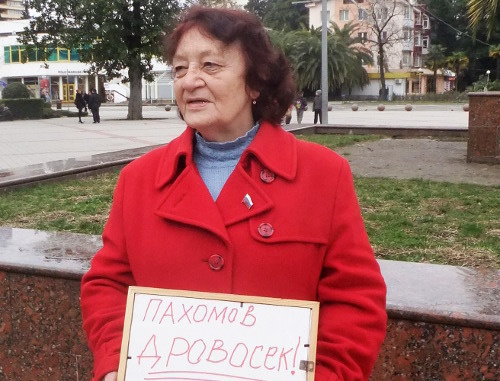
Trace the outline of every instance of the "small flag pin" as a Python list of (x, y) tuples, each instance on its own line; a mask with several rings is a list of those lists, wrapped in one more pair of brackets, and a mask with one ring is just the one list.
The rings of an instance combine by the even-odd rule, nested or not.
[(251, 198), (249, 194), (246, 194), (243, 199), (242, 202), (250, 210), (253, 205), (253, 203)]

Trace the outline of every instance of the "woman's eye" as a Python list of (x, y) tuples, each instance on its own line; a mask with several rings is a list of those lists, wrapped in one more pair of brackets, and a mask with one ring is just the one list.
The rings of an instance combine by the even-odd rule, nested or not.
[(203, 65), (204, 70), (208, 71), (212, 71), (216, 70), (221, 66), (217, 64), (212, 62), (205, 62)]
[(180, 78), (184, 76), (187, 72), (187, 68), (188, 67), (179, 65), (174, 67), (172, 73), (173, 78)]

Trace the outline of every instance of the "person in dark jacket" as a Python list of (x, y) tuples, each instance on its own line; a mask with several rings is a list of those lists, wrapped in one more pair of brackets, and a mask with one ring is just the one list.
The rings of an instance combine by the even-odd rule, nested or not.
[(297, 96), (295, 104), (296, 111), (297, 113), (297, 120), (298, 124), (301, 124), (303, 118), (303, 114), (304, 112), (307, 108), (307, 101), (305, 97), (304, 96), (302, 91), (300, 91)]
[(93, 117), (93, 123), (100, 123), (100, 119), (99, 110), (101, 103), (99, 96), (94, 88), (91, 91), (91, 96), (90, 94), (88, 106), (92, 113)]
[(77, 89), (74, 103), (77, 109), (78, 109), (78, 113), (79, 123), (83, 123), (83, 121), (81, 119), (82, 115), (82, 111), (85, 107), (85, 103), (81, 90)]
[(90, 96), (90, 90), (89, 92), (83, 93), (83, 98), (85, 102), (85, 112), (87, 112), (88, 105)]
[(317, 90), (313, 101), (314, 120), (314, 124), (316, 124), (318, 120), (318, 116), (319, 118), (320, 125), (322, 122), (322, 107), (321, 90)]

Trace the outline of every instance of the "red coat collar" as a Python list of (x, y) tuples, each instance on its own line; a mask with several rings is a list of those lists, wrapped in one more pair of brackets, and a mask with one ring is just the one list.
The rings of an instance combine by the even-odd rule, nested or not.
[[(285, 179), (291, 180), (295, 177), (297, 169), (297, 157), (296, 138), (290, 133), (285, 131), (278, 125), (274, 125), (266, 121), (263, 121), (256, 136), (250, 145), (243, 154), (242, 159), (246, 160), (250, 155), (255, 157), (263, 166)], [(181, 173), (184, 168), (193, 164), (193, 146), (194, 130), (188, 126), (184, 132), (165, 147), (157, 173), (155, 184), (158, 189), (172, 181)]]

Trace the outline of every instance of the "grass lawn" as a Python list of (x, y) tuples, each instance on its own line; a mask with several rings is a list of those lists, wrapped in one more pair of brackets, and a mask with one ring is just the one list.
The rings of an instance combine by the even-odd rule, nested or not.
[[(500, 268), (500, 188), (465, 184), (456, 184), (419, 180), (403, 180), (368, 178), (355, 178), (355, 184), (367, 230), (378, 258), (491, 268)], [(0, 226), (100, 234), (107, 218), (118, 173), (113, 172), (77, 180), (70, 180), (0, 193)], [(372, 136), (337, 135), (309, 135), (301, 138), (317, 142), (331, 148), (379, 138)]]

